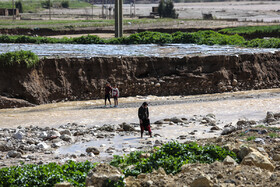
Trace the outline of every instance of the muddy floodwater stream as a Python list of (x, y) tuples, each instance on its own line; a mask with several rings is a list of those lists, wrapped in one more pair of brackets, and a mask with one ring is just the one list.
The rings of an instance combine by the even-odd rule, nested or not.
[(246, 54), (259, 53), (272, 52), (279, 51), (279, 49), (272, 49), (250, 48), (245, 48), (230, 46), (226, 46), (212, 45), (214, 46), (191, 44), (172, 44), (160, 45), (152, 44), (130, 45), (115, 45), (93, 44), (83, 45), (85, 44), (10, 44), (0, 43), (0, 53), (22, 50), (30, 50), (36, 54), (42, 57), (69, 57), (80, 58), (78, 57), (88, 58), (98, 56), (140, 56), (161, 57), (165, 56), (170, 57), (196, 56), (219, 55), (231, 55)]
[(151, 122), (153, 122), (157, 120), (175, 116), (188, 118), (194, 115), (205, 115), (209, 113), (215, 114), (218, 119), (224, 121), (225, 123), (234, 121), (245, 117), (250, 119), (259, 120), (264, 118), (267, 111), (280, 112), (280, 89), (267, 89), (265, 90), (258, 90), (216, 94), (210, 94), (190, 96), (168, 96), (164, 97), (148, 96), (124, 97), (119, 100), (120, 104), (118, 108), (112, 108), (108, 107), (104, 108), (103, 104), (104, 100), (95, 100), (81, 101), (65, 102), (41, 105), (34, 107), (7, 109), (0, 109), (0, 127), (12, 127), (33, 125), (42, 126), (57, 126), (75, 122), (76, 123), (90, 125), (117, 124), (124, 122), (133, 123), (138, 123), (137, 110), (142, 102), (147, 101), (150, 103)]
[[(148, 101), (150, 110), (151, 122), (162, 119), (174, 117), (183, 117), (189, 119), (196, 115), (206, 115), (210, 113), (214, 114), (219, 122), (218, 125), (220, 128), (229, 123), (235, 124), (238, 119), (261, 120), (265, 118), (267, 111), (280, 112), (280, 89), (268, 89), (264, 90), (258, 90), (229, 93), (188, 96), (168, 96), (164, 97), (148, 96), (143, 96), (120, 98), (120, 104), (118, 108), (103, 107), (103, 100), (94, 100), (56, 103), (27, 108), (3, 109), (0, 110), (0, 128), (10, 127), (27, 126), (31, 125), (45, 127), (56, 127), (70, 123), (75, 123), (88, 126), (101, 126), (105, 124), (138, 123), (138, 118), (137, 114), (138, 108), (143, 101)], [(113, 154), (120, 154), (139, 149), (145, 149), (147, 141), (155, 142), (155, 140), (164, 141), (174, 140), (181, 136), (187, 136), (186, 140), (178, 140), (181, 141), (191, 140), (197, 138), (208, 138), (218, 136), (222, 131), (209, 132), (210, 127), (198, 125), (194, 123), (190, 123), (187, 128), (179, 126), (164, 125), (162, 129), (153, 128), (153, 134), (160, 134), (160, 137), (148, 138), (140, 139), (138, 131), (133, 134), (127, 135), (114, 134), (112, 138), (99, 139), (83, 142), (79, 142), (67, 146), (63, 146), (56, 150), (56, 154), (78, 154), (85, 153), (85, 149), (90, 146), (98, 147), (101, 151), (100, 158), (108, 158), (113, 155), (104, 151), (109, 147), (113, 146), (115, 150)], [(189, 132), (197, 131), (195, 136), (190, 136)]]

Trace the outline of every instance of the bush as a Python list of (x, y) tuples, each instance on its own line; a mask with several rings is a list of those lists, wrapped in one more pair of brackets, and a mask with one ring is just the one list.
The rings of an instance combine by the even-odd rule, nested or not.
[[(173, 141), (165, 144), (154, 153), (151, 154), (149, 158), (140, 158), (141, 152), (133, 152), (126, 156), (114, 156), (114, 158), (110, 164), (116, 167), (122, 168), (126, 176), (136, 176), (141, 173), (147, 173), (152, 172), (153, 169), (163, 168), (167, 174), (176, 174), (181, 170), (181, 166), (187, 163), (193, 163), (197, 162), (204, 163), (212, 163), (215, 161), (223, 161), (228, 154), (230, 156), (238, 162), (239, 162), (235, 154), (227, 149), (212, 145), (200, 146), (196, 143), (184, 144)], [(131, 170), (129, 166), (130, 166), (133, 165)]]
[(169, 18), (178, 18), (178, 14), (176, 14), (176, 12), (174, 8), (174, 5), (172, 0), (166, 0), (168, 1), (162, 0), (159, 3), (158, 10), (159, 16), (162, 18), (168, 17)]
[(15, 186), (19, 186), (23, 187), (28, 186), (33, 186), (48, 187), (53, 186), (57, 183), (67, 181), (76, 186), (85, 186), (85, 181), (87, 174), (91, 169), (95, 167), (96, 164), (94, 164), (88, 161), (84, 162), (75, 163), (74, 161), (69, 161), (63, 165), (59, 165), (55, 163), (51, 163), (44, 165), (39, 165), (31, 164), (19, 166), (13, 166), (8, 168), (4, 168), (0, 169), (0, 186), (6, 186), (4, 187)]
[(42, 8), (50, 9), (48, 8), (52, 7), (52, 3), (48, 0), (41, 2)]
[(24, 51), (20, 50), (22, 51), (8, 52), (0, 55), (0, 64), (2, 64), (4, 66), (12, 66), (16, 64), (22, 64), (22, 63), (26, 64), (27, 68), (29, 68), (35, 66), (39, 61), (39, 60), (38, 56), (33, 53), (34, 52), (28, 51)]
[(69, 8), (69, 1), (62, 1), (61, 3), (61, 7), (65, 8)]

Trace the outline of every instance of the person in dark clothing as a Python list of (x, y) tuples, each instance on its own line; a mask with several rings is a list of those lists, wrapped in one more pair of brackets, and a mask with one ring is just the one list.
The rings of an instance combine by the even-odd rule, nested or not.
[(105, 88), (105, 106), (106, 108), (106, 104), (107, 98), (109, 102), (111, 107), (112, 107), (110, 99), (111, 94), (112, 90), (112, 86), (111, 88), (110, 83), (107, 82)]
[(141, 137), (142, 139), (144, 130), (148, 131), (151, 138), (152, 136), (152, 132), (151, 132), (149, 116), (148, 103), (146, 102), (144, 102), (140, 107), (138, 110), (138, 115), (140, 122), (141, 133)]

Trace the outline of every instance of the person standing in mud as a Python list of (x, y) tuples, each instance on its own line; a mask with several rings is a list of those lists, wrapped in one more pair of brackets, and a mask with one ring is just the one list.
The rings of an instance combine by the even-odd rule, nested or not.
[(140, 122), (141, 133), (141, 137), (142, 139), (144, 130), (148, 131), (151, 138), (152, 136), (152, 134), (150, 126), (149, 113), (148, 104), (149, 103), (145, 102), (139, 107), (138, 111), (138, 115)]
[(117, 84), (114, 84), (114, 87), (112, 89), (112, 95), (114, 99), (114, 107), (117, 107), (118, 105), (119, 90), (117, 87)]
[(111, 87), (109, 82), (107, 82), (105, 88), (105, 103), (104, 107), (106, 107), (106, 101), (108, 100), (110, 104), (110, 107), (112, 107), (111, 103), (110, 98), (112, 91), (112, 87)]

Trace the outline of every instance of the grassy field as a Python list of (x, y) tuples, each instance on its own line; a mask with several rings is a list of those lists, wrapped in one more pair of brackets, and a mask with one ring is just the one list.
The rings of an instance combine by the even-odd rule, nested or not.
[[(23, 7), (23, 11), (24, 13), (33, 12), (37, 12), (43, 10), (41, 3), (46, 0), (21, 0)], [(69, 8), (82, 8), (89, 7), (92, 5), (84, 1), (72, 0), (67, 0), (69, 3)], [(0, 1), (0, 8), (12, 8), (12, 1)], [(58, 7), (63, 0), (51, 0), (52, 3), (54, 7)], [(17, 0), (15, 0), (16, 3)]]
[[(12, 22), (9, 20), (0, 20), (0, 28), (35, 28), (33, 27), (40, 28), (50, 28), (55, 29), (76, 28), (97, 27), (114, 26), (114, 20), (103, 20), (99, 19), (101, 20), (16, 20)], [(181, 21), (183, 21), (183, 19), (176, 19), (178, 20), (171, 19), (165, 18), (167, 19), (124, 19), (123, 23), (125, 24), (123, 25), (128, 25), (155, 24), (164, 23), (168, 24), (173, 23), (175, 24)]]
[(242, 27), (228, 28), (220, 30), (219, 32), (226, 34), (245, 34), (262, 33), (267, 33), (278, 32), (280, 38), (280, 25), (272, 25), (270, 26), (252, 26)]

